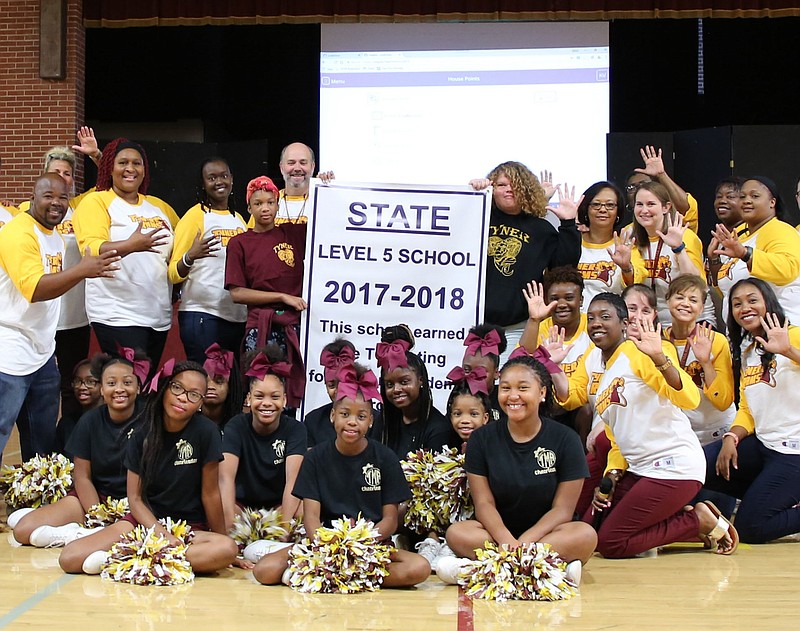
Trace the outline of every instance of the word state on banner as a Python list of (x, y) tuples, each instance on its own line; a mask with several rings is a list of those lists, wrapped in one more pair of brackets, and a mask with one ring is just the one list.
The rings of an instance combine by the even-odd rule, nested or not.
[(409, 325), (416, 339), (414, 350), (426, 364), (435, 404), (443, 412), (449, 392), (446, 373), (461, 362), (467, 330), (483, 319), (485, 271), (490, 197), (486, 191), (475, 191), (466, 186), (439, 186), (345, 183), (337, 181), (326, 185), (316, 183), (309, 192), (310, 207), (304, 291), (308, 304), (302, 324), (302, 348), (306, 359), (307, 385), (303, 413), (329, 402), (324, 385), (324, 369), (318, 361), (324, 345), (343, 335), (357, 347), (357, 360), (379, 373), (374, 352), (384, 327), (402, 323)]

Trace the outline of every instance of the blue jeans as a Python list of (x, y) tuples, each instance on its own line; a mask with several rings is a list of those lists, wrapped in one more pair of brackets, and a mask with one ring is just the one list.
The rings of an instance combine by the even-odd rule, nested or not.
[(204, 312), (178, 311), (178, 318), (181, 340), (183, 344), (187, 359), (203, 364), (206, 359), (205, 350), (215, 342), (226, 350), (233, 351), (237, 358), (240, 353), (240, 348), (245, 329), (245, 323), (232, 322)]
[(60, 399), (60, 377), (54, 354), (41, 368), (31, 374), (22, 376), (10, 375), (0, 372), (0, 454), (4, 451), (14, 424), (24, 404), (27, 408), (30, 430), (31, 448), (35, 454), (48, 455), (55, 449), (56, 428)]
[(800, 531), (800, 508), (796, 507), (800, 499), (800, 455), (779, 453), (763, 445), (754, 434), (740, 440), (738, 447), (738, 469), (730, 468), (730, 481), (726, 480), (716, 474), (715, 468), (722, 441), (718, 441), (705, 446), (707, 469), (705, 488), (725, 493), (741, 499), (735, 522), (736, 528), (743, 543), (764, 543)]

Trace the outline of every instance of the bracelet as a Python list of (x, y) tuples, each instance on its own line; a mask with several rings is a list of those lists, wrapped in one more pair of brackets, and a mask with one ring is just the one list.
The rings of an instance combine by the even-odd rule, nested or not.
[(629, 268), (621, 270), (623, 274), (631, 274), (634, 272), (634, 268), (633, 267), (629, 267)]
[(717, 257), (718, 258), (712, 258), (708, 259), (708, 263), (711, 265), (720, 265), (721, 263), (721, 258)]
[(745, 246), (745, 252), (740, 258), (741, 261), (746, 263), (749, 262), (752, 257), (753, 253), (753, 248), (749, 246)]
[(191, 268), (194, 262), (195, 261), (190, 262), (187, 260), (187, 256), (188, 252), (183, 255), (183, 256), (181, 260), (183, 263), (187, 268)]
[(676, 248), (671, 248), (673, 253), (678, 254), (683, 251), (686, 247), (686, 246), (685, 242), (683, 242)]
[(671, 359), (668, 357), (666, 357), (666, 361), (662, 364), (658, 365), (655, 366), (658, 371), (663, 373), (667, 370), (673, 365)]
[(730, 431), (727, 432), (722, 435), (722, 439), (724, 440), (724, 438), (729, 436), (733, 438), (734, 440), (734, 444), (737, 448), (740, 440), (738, 436), (734, 433)]
[(611, 469), (604, 475), (611, 477), (617, 484), (623, 476), (625, 472), (623, 470), (615, 469)]

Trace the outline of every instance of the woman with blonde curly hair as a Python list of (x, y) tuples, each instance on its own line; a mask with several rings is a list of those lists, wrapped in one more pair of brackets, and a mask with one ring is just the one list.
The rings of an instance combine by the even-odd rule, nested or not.
[(529, 282), (540, 283), (546, 269), (563, 265), (577, 265), (581, 254), (581, 238), (575, 223), (579, 202), (574, 200), (574, 186), (570, 193), (565, 183), (563, 192), (560, 186), (555, 189), (559, 194), (559, 204), (549, 207), (555, 217), (553, 223), (544, 217), (548, 214), (548, 196), (536, 176), (522, 163), (511, 161), (496, 166), (486, 178), (471, 180), (470, 185), (478, 191), (493, 186), (486, 285), (485, 321), (505, 327), (509, 351), (514, 349), (522, 333), (528, 314), (523, 290)]

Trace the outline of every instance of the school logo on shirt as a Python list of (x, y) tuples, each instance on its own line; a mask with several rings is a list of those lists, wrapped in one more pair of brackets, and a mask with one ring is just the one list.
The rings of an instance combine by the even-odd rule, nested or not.
[(197, 463), (197, 459), (192, 457), (193, 455), (193, 447), (189, 442), (184, 439), (180, 439), (176, 444), (176, 448), (178, 453), (178, 459), (174, 461), (174, 466), (184, 465), (188, 465)]
[(63, 267), (63, 257), (61, 253), (54, 255), (46, 254), (46, 261), (48, 269), (48, 274), (58, 273), (62, 271)]
[(509, 229), (504, 226), (500, 226), (499, 230), (512, 230), (518, 234), (514, 236), (509, 236), (505, 238), (494, 236), (489, 237), (488, 252), (488, 256), (492, 258), (496, 269), (503, 275), (509, 277), (513, 275), (516, 262), (516, 258), (522, 248), (523, 242), (520, 237), (524, 236), (527, 242), (528, 235), (521, 232), (515, 229)]
[(539, 468), (534, 471), (534, 475), (539, 475), (551, 473), (555, 473), (556, 455), (554, 451), (539, 446), (534, 452), (534, 457)]
[(695, 384), (698, 388), (704, 388), (704, 373), (701, 364), (696, 360), (691, 362), (686, 366), (685, 370), (689, 375), (692, 379)]
[(598, 390), (600, 381), (603, 375), (603, 372), (592, 372), (589, 380), (588, 391), (589, 395), (595, 396)]
[(240, 227), (236, 229), (214, 229), (210, 232), (220, 241), (221, 247), (226, 248), (230, 239), (235, 236), (244, 232)]
[(362, 471), (364, 478), (364, 484), (361, 488), (362, 491), (368, 492), (381, 490), (381, 471), (371, 463), (367, 463), (362, 467)]
[(614, 278), (616, 264), (611, 261), (599, 261), (597, 262), (586, 262), (578, 264), (577, 269), (585, 280), (599, 280), (609, 287), (611, 286)]
[(623, 377), (617, 377), (612, 382), (605, 390), (603, 390), (597, 398), (595, 406), (597, 414), (600, 415), (612, 405), (618, 405), (623, 407), (627, 406), (627, 402), (622, 393), (624, 391), (625, 381)]
[(560, 365), (563, 372), (568, 378), (574, 373), (578, 366), (580, 360), (576, 360), (572, 362), (565, 362)]
[(273, 442), (272, 447), (275, 453), (276, 457), (273, 464), (277, 465), (283, 463), (285, 458), (285, 450), (286, 440), (277, 439)]
[(56, 229), (61, 235), (74, 234), (73, 224), (71, 220), (66, 220), (56, 226)]
[(671, 274), (672, 260), (667, 256), (660, 256), (657, 262), (650, 259), (645, 259), (645, 267), (650, 278), (661, 279), (668, 283), (671, 279)]
[(718, 271), (717, 276), (718, 280), (725, 278), (733, 279), (733, 274), (732, 269), (735, 264), (740, 260), (736, 258), (733, 258), (728, 260), (722, 265)]
[(291, 244), (283, 242), (274, 246), (273, 250), (276, 254), (278, 258), (288, 266), (293, 268), (295, 265), (295, 257), (293, 247)]
[(775, 374), (777, 366), (775, 358), (773, 358), (766, 369), (760, 364), (753, 366), (748, 366), (743, 370), (741, 380), (744, 387), (750, 386), (755, 384), (764, 383), (773, 388), (776, 387)]
[(138, 224), (142, 223), (142, 229), (165, 229), (169, 231), (170, 227), (163, 218), (157, 216), (151, 217), (135, 215), (129, 215), (130, 222)]

